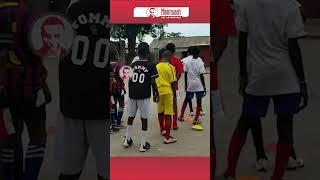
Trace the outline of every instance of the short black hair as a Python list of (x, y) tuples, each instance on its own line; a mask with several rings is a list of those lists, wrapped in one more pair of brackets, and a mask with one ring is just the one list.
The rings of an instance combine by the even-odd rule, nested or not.
[(148, 43), (145, 42), (141, 42), (138, 46), (138, 55), (141, 56), (146, 56), (150, 54), (150, 49)]
[(171, 52), (172, 54), (175, 53), (176, 48), (175, 44), (171, 43), (168, 43), (166, 46), (166, 50), (172, 51)]
[(169, 61), (170, 60), (173, 53), (169, 50), (165, 50), (162, 54), (162, 58), (163, 56), (162, 60), (168, 60)]
[(191, 49), (191, 53), (190, 53), (194, 58), (198, 58), (200, 55), (200, 49), (197, 47), (193, 46)]
[(189, 46), (188, 49), (188, 53), (191, 55), (193, 55), (195, 51), (195, 49), (198, 47), (194, 46)]
[(192, 46), (189, 46), (187, 50), (187, 53), (190, 54), (191, 54), (192, 50)]
[(161, 48), (159, 51), (159, 59), (163, 58), (162, 57), (163, 52), (167, 49), (163, 48)]

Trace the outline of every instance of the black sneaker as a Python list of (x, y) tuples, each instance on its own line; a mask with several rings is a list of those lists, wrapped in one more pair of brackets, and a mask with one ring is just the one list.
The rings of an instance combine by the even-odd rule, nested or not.
[(120, 131), (119, 130), (119, 129), (114, 127), (110, 127), (110, 134), (114, 134)]
[(180, 117), (178, 117), (178, 121), (183, 122), (184, 122), (184, 118)]
[(133, 143), (133, 141), (130, 137), (130, 140), (128, 140), (125, 138), (122, 145), (125, 147), (130, 147)]
[(169, 139), (164, 138), (164, 144), (169, 144), (177, 142), (178, 139), (177, 138), (173, 138), (171, 135)]
[(118, 125), (116, 123), (115, 128), (120, 129), (124, 129), (127, 128), (123, 125), (122, 124)]
[(147, 141), (145, 144), (146, 145), (140, 145), (140, 152), (145, 152), (150, 149), (150, 145)]
[(201, 121), (199, 120), (195, 121), (193, 121), (193, 125), (201, 124)]

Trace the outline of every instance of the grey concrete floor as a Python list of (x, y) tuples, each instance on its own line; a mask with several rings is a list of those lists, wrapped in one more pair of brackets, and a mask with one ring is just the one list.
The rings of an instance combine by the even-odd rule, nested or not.
[[(203, 99), (203, 109), (207, 114), (201, 117), (202, 125), (204, 129), (203, 131), (195, 131), (191, 129), (192, 121), (178, 122), (180, 128), (176, 131), (172, 131), (172, 135), (178, 139), (177, 143), (166, 145), (163, 142), (163, 138), (160, 134), (159, 125), (157, 115), (157, 104), (153, 102), (150, 103), (150, 117), (148, 121), (149, 124), (147, 141), (151, 144), (151, 148), (148, 152), (144, 153), (139, 152), (140, 143), (141, 121), (139, 115), (137, 115), (134, 121), (133, 128), (133, 135), (134, 145), (129, 148), (123, 148), (122, 143), (126, 130), (124, 129), (117, 133), (111, 135), (111, 155), (114, 156), (209, 156), (209, 142), (210, 138), (209, 135), (210, 131), (209, 114), (210, 101), (209, 98), (209, 92)], [(179, 83), (180, 87), (179, 94), (177, 99), (178, 103), (179, 115), (180, 113), (181, 106), (185, 96), (185, 93), (183, 89), (184, 85), (184, 76), (181, 76)], [(210, 78), (208, 73), (205, 75), (206, 85), (209, 89), (210, 83)], [(124, 121), (124, 125), (126, 125), (127, 119), (126, 112), (126, 108), (123, 119)], [(193, 103), (194, 110), (197, 105), (194, 98)], [(189, 116), (189, 110), (188, 106), (185, 114)], [(125, 102), (127, 101), (128, 97), (126, 97)]]

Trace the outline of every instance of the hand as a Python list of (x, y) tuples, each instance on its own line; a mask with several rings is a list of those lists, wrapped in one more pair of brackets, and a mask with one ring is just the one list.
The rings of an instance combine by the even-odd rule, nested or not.
[(206, 89), (207, 88), (204, 88), (204, 92), (203, 97), (205, 97), (207, 92)]
[(153, 97), (153, 101), (156, 103), (160, 102), (159, 101), (159, 95), (154, 95)]
[(43, 89), (40, 89), (37, 94), (36, 107), (39, 107), (46, 103), (46, 98), (44, 94)]
[(307, 86), (305, 82), (301, 83), (300, 84), (300, 88), (302, 100), (303, 101), (301, 106), (299, 107), (299, 111), (300, 111), (306, 108), (308, 104), (308, 98), (309, 100)]
[(121, 94), (122, 96), (126, 94), (126, 90), (124, 88), (121, 92)]
[(7, 134), (10, 135), (14, 134), (15, 133), (15, 129), (13, 125), (11, 112), (10, 112), (9, 108), (5, 108), (4, 110), (3, 108), (3, 120), (5, 121), (6, 125)]
[(12, 118), (9, 108), (6, 108), (2, 110), (3, 112), (3, 119), (6, 121), (10, 121), (11, 123), (12, 119)]
[(52, 97), (50, 92), (44, 91), (45, 99), (45, 103), (48, 104), (52, 101)]
[(245, 93), (245, 90), (247, 86), (248, 82), (247, 76), (241, 75), (239, 75), (239, 93), (242, 97)]

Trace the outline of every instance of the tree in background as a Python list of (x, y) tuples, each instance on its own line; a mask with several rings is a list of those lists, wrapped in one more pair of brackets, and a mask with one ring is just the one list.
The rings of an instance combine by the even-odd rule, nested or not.
[(157, 24), (117, 24), (111, 26), (111, 37), (118, 40), (127, 40), (128, 46), (128, 50), (129, 54), (128, 55), (128, 59), (132, 59), (136, 56), (135, 47), (136, 49), (137, 38), (140, 42), (143, 41), (145, 36), (149, 35), (154, 38), (159, 38), (161, 35), (161, 33), (166, 25), (162, 24), (161, 25)]
[(180, 32), (174, 33), (176, 32), (170, 32), (172, 33), (167, 33), (166, 36), (166, 38), (172, 38), (181, 37), (181, 33)]
[(174, 32), (166, 33), (162, 28), (159, 33), (159, 35), (158, 40), (162, 40), (168, 38), (183, 37), (180, 32), (176, 32), (178, 33)]

